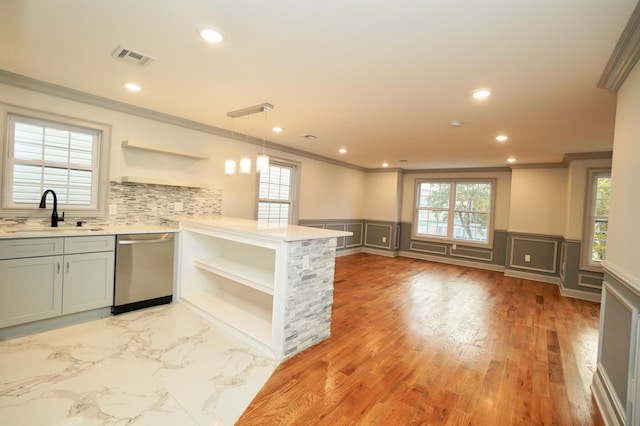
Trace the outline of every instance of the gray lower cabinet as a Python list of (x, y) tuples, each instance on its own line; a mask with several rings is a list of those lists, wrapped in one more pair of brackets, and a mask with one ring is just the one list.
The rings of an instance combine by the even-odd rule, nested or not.
[(114, 256), (115, 236), (93, 236), (46, 238), (28, 238), (5, 240), (0, 240), (0, 305), (0, 328), (111, 306), (113, 301)]
[(4, 260), (0, 261), (0, 320), (0, 327), (5, 327), (55, 317), (62, 314), (62, 289), (63, 277), (59, 270), (62, 266), (63, 256), (48, 256), (42, 257)]
[(63, 315), (109, 306), (113, 305), (114, 251), (109, 252), (102, 252), (68, 255), (64, 255), (64, 268), (62, 310)]

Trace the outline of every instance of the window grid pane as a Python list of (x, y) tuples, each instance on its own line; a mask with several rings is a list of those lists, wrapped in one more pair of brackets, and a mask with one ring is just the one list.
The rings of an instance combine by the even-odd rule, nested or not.
[(268, 171), (260, 174), (259, 180), (258, 209), (258, 215), (257, 220), (260, 222), (269, 223), (290, 224), (291, 216), (292, 171), (292, 167), (275, 164), (271, 163), (269, 167)]
[(25, 119), (15, 116), (9, 116), (13, 123), (13, 180), (11, 200), (17, 204), (31, 204), (39, 202), (41, 194), (47, 189), (52, 189), (56, 192), (59, 204), (64, 205), (91, 206), (93, 197), (94, 177), (97, 171), (97, 164), (93, 163), (97, 159), (98, 139), (98, 132), (89, 129), (83, 130), (66, 128), (66, 126), (37, 120)]
[(594, 200), (592, 208), (592, 234), (591, 261), (598, 262), (605, 260), (606, 256), (606, 247), (608, 231), (608, 217), (610, 201), (610, 196), (611, 180), (610, 176), (596, 176), (594, 183)]

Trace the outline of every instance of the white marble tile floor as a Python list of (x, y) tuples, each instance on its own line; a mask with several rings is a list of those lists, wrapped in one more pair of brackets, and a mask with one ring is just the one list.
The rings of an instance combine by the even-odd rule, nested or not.
[(0, 422), (3, 426), (26, 425), (226, 425), (233, 425), (278, 365), (231, 334), (214, 326), (179, 304), (171, 304), (0, 342)]

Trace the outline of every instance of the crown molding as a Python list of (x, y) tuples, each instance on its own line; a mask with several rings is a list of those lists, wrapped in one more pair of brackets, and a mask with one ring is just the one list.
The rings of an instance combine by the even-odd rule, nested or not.
[(553, 168), (565, 168), (568, 166), (561, 162), (559, 163), (543, 163), (513, 164), (508, 167), (511, 169), (530, 169)]
[(606, 159), (613, 159), (613, 151), (604, 151), (602, 152), (596, 152), (574, 153), (567, 153), (564, 157), (562, 163), (568, 166), (574, 161), (583, 160)]
[(149, 109), (102, 97), (40, 80), (35, 79), (0, 69), (0, 83), (82, 103), (118, 112), (206, 133), (223, 137), (258, 146), (283, 152), (324, 162), (343, 167), (365, 172), (366, 168), (358, 166), (282, 145), (272, 142), (214, 126)]
[(446, 169), (448, 168), (432, 169), (415, 169), (405, 170), (405, 174), (413, 174), (436, 173), (468, 173), (491, 172), (509, 172), (511, 171), (509, 167), (478, 167), (476, 168), (454, 168)]
[(638, 3), (635, 8), (628, 22), (619, 39), (598, 83), (598, 87), (605, 88), (616, 94), (623, 83), (640, 58), (640, 3)]

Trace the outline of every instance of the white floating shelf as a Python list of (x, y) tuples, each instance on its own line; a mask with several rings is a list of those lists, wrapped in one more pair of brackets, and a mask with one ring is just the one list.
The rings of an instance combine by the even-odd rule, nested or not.
[(133, 183), (148, 184), (168, 186), (186, 187), (193, 188), (210, 189), (210, 185), (205, 183), (197, 182), (173, 181), (166, 180), (153, 178), (126, 176), (121, 176), (121, 183)]
[(124, 148), (143, 151), (178, 156), (194, 159), (202, 160), (210, 158), (207, 154), (201, 153), (197, 153), (185, 151), (173, 150), (162, 149), (149, 145), (135, 141), (126, 140), (122, 142), (122, 148)]
[(229, 279), (267, 294), (273, 295), (274, 291), (273, 285), (274, 277), (274, 272), (255, 267), (247, 264), (238, 262), (224, 257), (210, 257), (205, 259), (194, 259), (195, 266), (199, 268)]

